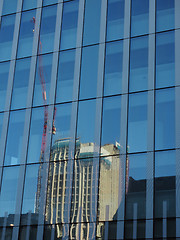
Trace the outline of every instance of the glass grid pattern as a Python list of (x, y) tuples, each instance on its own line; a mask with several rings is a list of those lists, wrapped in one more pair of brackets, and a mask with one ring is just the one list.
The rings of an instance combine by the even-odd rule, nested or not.
[(0, 239), (35, 239), (39, 240), (76, 239), (180, 239), (180, 208), (179, 204), (180, 172), (180, 77), (180, 5), (178, 0), (35, 0), (24, 0), (14, 1), (13, 6), (8, 4), (9, 0), (2, 0), (0, 4)]

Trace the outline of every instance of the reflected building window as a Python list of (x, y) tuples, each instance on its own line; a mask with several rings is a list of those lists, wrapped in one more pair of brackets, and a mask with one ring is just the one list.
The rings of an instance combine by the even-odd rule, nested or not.
[(7, 92), (8, 81), (9, 71), (10, 62), (4, 62), (0, 63), (0, 111), (3, 111), (5, 107), (6, 98)]

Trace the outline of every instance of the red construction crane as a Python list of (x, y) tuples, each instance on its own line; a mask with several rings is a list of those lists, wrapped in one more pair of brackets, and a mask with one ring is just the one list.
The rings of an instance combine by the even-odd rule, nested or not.
[[(43, 68), (42, 54), (41, 56), (42, 50), (42, 44), (40, 39), (39, 42), (39, 46), (38, 50), (39, 56), (38, 55), (39, 63), (38, 70), (40, 82), (41, 83), (42, 95), (44, 106), (44, 122), (43, 131), (41, 147), (41, 152), (43, 155), (46, 148), (46, 139), (47, 133), (48, 117), (49, 117), (48, 114), (47, 97), (46, 90), (46, 85)], [(56, 129), (54, 123), (56, 112), (56, 107), (54, 110), (53, 120), (52, 133), (52, 134), (56, 134)], [(32, 19), (34, 26), (33, 33), (35, 30), (35, 24), (36, 20), (34, 16)]]

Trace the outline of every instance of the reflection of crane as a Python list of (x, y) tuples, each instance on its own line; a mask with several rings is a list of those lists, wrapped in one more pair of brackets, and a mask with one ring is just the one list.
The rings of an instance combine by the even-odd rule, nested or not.
[[(43, 68), (42, 57), (41, 52), (42, 54), (42, 44), (40, 39), (39, 43), (39, 47), (38, 49), (39, 55), (38, 57), (39, 61), (39, 65), (38, 69), (40, 82), (41, 83), (42, 93), (43, 100), (44, 106), (44, 123), (42, 139), (41, 150), (41, 152), (43, 155), (46, 148), (46, 137), (47, 133), (48, 115), (47, 97), (46, 92), (46, 84), (44, 76)], [(53, 120), (52, 133), (55, 134), (56, 134), (56, 129), (54, 123), (56, 111), (56, 107), (54, 110)], [(32, 19), (34, 26), (33, 33), (35, 30), (35, 24), (36, 20), (34, 16)]]

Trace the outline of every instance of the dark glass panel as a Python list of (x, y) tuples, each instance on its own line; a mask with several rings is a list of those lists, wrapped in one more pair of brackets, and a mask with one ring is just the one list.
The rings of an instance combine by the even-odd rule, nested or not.
[(37, 106), (50, 104), (49, 103), (49, 99), (51, 82), (52, 64), (52, 54), (49, 54), (45, 55), (39, 55), (37, 61), (36, 75), (35, 82), (34, 91), (33, 106)]
[(31, 60), (30, 58), (26, 58), (26, 59), (17, 60), (16, 63), (15, 73), (14, 78), (13, 89), (11, 105), (11, 109), (25, 108), (26, 107), (27, 99), (28, 88), (29, 82), (30, 66)]
[(69, 239), (69, 225), (66, 224), (62, 225), (58, 224), (59, 225), (45, 225), (44, 232), (44, 238), (42, 239), (47, 240), (51, 240), (49, 239), (54, 240), (65, 239)]
[(176, 184), (176, 177), (175, 179), (176, 171), (176, 152), (174, 151), (165, 151), (161, 152), (156, 152), (155, 155), (155, 216), (156, 218), (160, 218), (175, 217), (176, 215)]
[(69, 50), (71, 51), (66, 51), (60, 52), (59, 61), (58, 75), (57, 82), (56, 98), (56, 102), (64, 102), (71, 101), (72, 99), (73, 90), (74, 78), (75, 57), (75, 50)]
[(84, 223), (80, 224), (74, 224), (70, 225), (70, 238), (68, 239), (88, 239), (95, 240), (96, 235), (95, 237), (96, 224), (94, 223)]
[(156, 93), (155, 104), (156, 102), (155, 111), (155, 148), (156, 150), (161, 149), (167, 149), (174, 148), (175, 146), (175, 92), (174, 94), (175, 90), (176, 89), (173, 88), (169, 89), (157, 90)]
[(46, 164), (37, 164), (33, 165), (27, 165), (26, 170), (25, 182), (24, 189), (23, 200), (22, 204), (21, 217), (21, 225), (22, 225), (38, 224), (39, 208), (41, 196), (40, 191), (41, 193), (41, 189), (43, 170)]
[(99, 42), (100, 34), (100, 28), (101, 12), (101, 8), (102, 0), (86, 0), (85, 9), (84, 24), (83, 45), (87, 45), (94, 44)]
[(35, 225), (34, 227), (33, 225), (31, 226), (20, 227), (19, 234), (19, 240), (25, 240), (23, 239), (29, 240), (33, 240), (31, 239), (35, 240), (39, 240), (37, 238), (37, 230), (38, 226)]
[(107, 20), (107, 37), (106, 37), (108, 41), (110, 40), (114, 40), (123, 38), (124, 34), (124, 10), (125, 0), (108, 0)]
[(104, 94), (105, 96), (109, 95), (118, 94), (122, 92), (122, 77), (123, 57), (123, 41), (118, 41), (120, 42), (108, 43), (106, 45), (106, 52), (105, 65), (104, 84)]
[(86, 47), (83, 48), (82, 53), (82, 61), (81, 70), (80, 89), (80, 99), (84, 99), (94, 97), (96, 97), (97, 93), (97, 88), (98, 70), (98, 64), (99, 46), (97, 45), (94, 46)]
[(139, 152), (146, 151), (147, 149), (147, 92), (143, 93), (130, 94), (129, 97), (129, 106), (128, 125), (128, 151), (131, 152)]
[(161, 31), (171, 29), (175, 27), (175, 0), (156, 0), (156, 31)]
[(23, 3), (23, 10), (27, 10), (30, 9), (38, 7), (37, 6), (37, 0), (33, 0), (29, 1), (30, 0), (24, 0)]
[(14, 223), (15, 210), (16, 206), (17, 191), (18, 185), (19, 171), (19, 167), (17, 166), (15, 167), (5, 167), (3, 171), (2, 183), (1, 187), (0, 198), (0, 224), (2, 227), (5, 222), (7, 223), (4, 225), (9, 225)]
[(175, 85), (175, 36), (174, 32), (170, 32), (157, 34), (156, 37), (156, 88), (172, 86)]
[(0, 111), (3, 111), (5, 106), (6, 97), (7, 91), (8, 80), (9, 72), (9, 68), (10, 62), (2, 62), (4, 63), (0, 63)]
[(6, 150), (4, 164), (7, 165), (15, 165), (21, 163), (21, 155), (23, 144), (24, 127), (25, 115), (25, 110), (22, 110), (18, 111), (14, 111), (10, 113), (10, 116), (8, 133), (6, 146)]
[(11, 59), (12, 44), (13, 40), (14, 29), (15, 19), (15, 15), (16, 14), (2, 17), (1, 21), (0, 30), (0, 61), (3, 61)]
[(132, 0), (131, 11), (131, 36), (141, 35), (143, 34), (147, 34), (149, 31), (149, 0)]
[(9, 1), (10, 0), (3, 0), (3, 6), (2, 13), (3, 15), (13, 13), (15, 13), (17, 9), (17, 4), (18, 0), (15, 0), (11, 1), (11, 5)]
[(102, 127), (101, 146), (101, 155), (112, 155), (119, 154), (120, 152), (120, 133), (121, 113), (121, 98), (122, 97), (118, 96), (117, 97), (107, 98), (104, 99), (103, 106), (103, 110)]
[(20, 29), (19, 39), (17, 56), (18, 58), (22, 57), (31, 56), (32, 54), (32, 50), (34, 34), (34, 30), (35, 26), (33, 21), (33, 17), (35, 17), (36, 13), (36, 11), (34, 10), (30, 11), (27, 11), (22, 13)]
[(126, 221), (125, 224), (125, 239), (145, 239), (146, 227), (146, 222), (142, 220), (138, 220), (140, 221)]
[(176, 219), (159, 219), (154, 221), (154, 238), (159, 239), (157, 240), (162, 239), (169, 239), (173, 240), (173, 239), (175, 240), (180, 238), (176, 238)]
[(131, 43), (130, 60), (130, 68), (129, 87), (129, 91), (133, 92), (134, 91), (146, 90), (148, 87), (148, 37), (144, 37), (135, 38), (131, 39)]
[(75, 48), (76, 46), (77, 33), (78, 15), (79, 4), (79, 0), (76, 0), (65, 3), (64, 2), (63, 11), (62, 23), (61, 38), (61, 42), (60, 49), (66, 49)]
[(71, 115), (72, 108), (72, 104), (64, 104), (62, 105), (57, 105), (55, 111), (56, 111), (55, 115), (54, 124), (54, 129), (55, 131), (52, 139), (51, 158), (50, 160), (52, 161), (67, 160), (69, 156), (69, 145), (72, 139), (71, 132), (71, 128), (70, 130), (71, 124), (71, 120), (74, 116)]
[(126, 219), (145, 219), (146, 217), (146, 182), (147, 162), (147, 155), (145, 154), (133, 154), (127, 156), (127, 163), (126, 181), (128, 181), (126, 184)]
[(42, 11), (41, 27), (40, 31), (39, 48), (39, 54), (50, 52), (52, 52), (54, 49), (54, 39), (56, 23), (57, 5), (54, 6), (44, 7)]
[(99, 169), (99, 159), (91, 158), (87, 158), (89, 159), (76, 160), (74, 163), (74, 170), (72, 191), (71, 206), (71, 222), (75, 223), (76, 222), (92, 222), (96, 221), (97, 198), (98, 189)]
[(118, 220), (119, 211), (122, 207), (123, 201), (123, 181), (120, 180), (123, 174), (123, 169), (121, 157), (117, 156), (111, 156), (107, 157), (102, 157), (100, 163), (100, 169), (99, 190), (99, 196), (98, 213), (98, 217), (99, 221), (103, 221)]
[(76, 139), (77, 137), (76, 144), (76, 158), (80, 157), (81, 158), (92, 157), (94, 153), (95, 147), (95, 127), (96, 107), (96, 100), (88, 100), (90, 101), (85, 101), (79, 102), (78, 117), (77, 130)]

